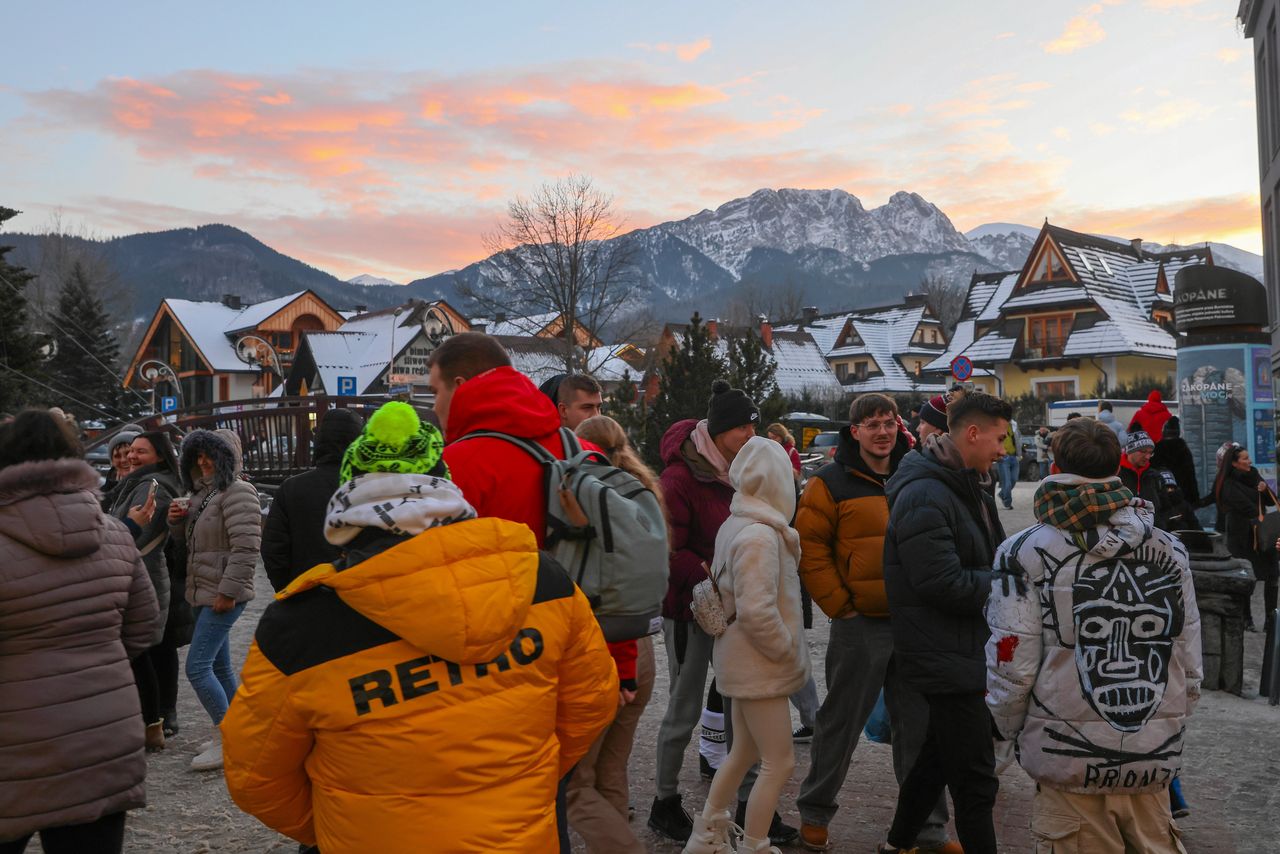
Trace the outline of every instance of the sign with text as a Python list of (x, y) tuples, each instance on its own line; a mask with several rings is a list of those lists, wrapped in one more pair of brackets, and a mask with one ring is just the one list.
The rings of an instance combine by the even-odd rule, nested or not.
[(1266, 290), (1262, 284), (1247, 274), (1223, 267), (1204, 265), (1192, 265), (1184, 268), (1176, 274), (1173, 297), (1175, 326), (1179, 332), (1211, 327), (1232, 326), (1265, 327), (1268, 323), (1268, 310)]

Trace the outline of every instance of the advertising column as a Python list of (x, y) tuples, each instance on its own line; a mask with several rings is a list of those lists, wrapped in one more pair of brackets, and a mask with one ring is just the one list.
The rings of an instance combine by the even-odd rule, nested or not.
[(1247, 448), (1261, 475), (1275, 488), (1276, 480), (1274, 401), (1271, 378), (1269, 337), (1264, 331), (1268, 322), (1265, 288), (1247, 274), (1220, 267), (1198, 265), (1182, 269), (1174, 280), (1175, 324), (1180, 335), (1177, 359), (1177, 384), (1183, 435), (1191, 450), (1202, 495), (1210, 493), (1217, 473), (1217, 451), (1227, 442), (1235, 442)]

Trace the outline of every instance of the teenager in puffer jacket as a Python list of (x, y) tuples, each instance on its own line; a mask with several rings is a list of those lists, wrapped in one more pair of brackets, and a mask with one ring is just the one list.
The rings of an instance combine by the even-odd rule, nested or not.
[(1055, 460), (1062, 473), (1050, 477), (1037, 490), (1034, 508), (1039, 523), (1009, 538), (999, 549), (987, 612), (991, 636), (986, 648), (988, 704), (1001, 737), (1016, 741), (1018, 761), (1037, 784), (1031, 824), (1038, 850), (1184, 852), (1169, 807), (1167, 789), (1180, 768), (1186, 720), (1198, 698), (1202, 675), (1199, 618), (1186, 551), (1178, 540), (1155, 527), (1151, 505), (1133, 497), (1116, 476), (1121, 450), (1113, 432), (1099, 421), (1076, 419), (1057, 432), (1054, 441)]

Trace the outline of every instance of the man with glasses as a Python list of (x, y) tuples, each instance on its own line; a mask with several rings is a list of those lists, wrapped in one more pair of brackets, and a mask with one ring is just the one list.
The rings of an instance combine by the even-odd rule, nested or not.
[[(810, 479), (802, 497), (796, 521), (802, 544), (801, 579), (816, 603), (832, 620), (826, 663), (827, 695), (817, 714), (809, 773), (801, 786), (798, 807), (802, 820), (801, 839), (807, 849), (820, 851), (831, 847), (827, 829), (838, 808), (837, 800), (859, 738), (883, 688), (892, 729), (895, 772), (900, 779), (909, 770), (922, 745), (927, 728), (928, 708), (922, 696), (903, 685), (893, 661), (893, 644), (882, 570), (883, 542), (890, 515), (883, 485), (912, 446), (899, 421), (895, 401), (881, 394), (864, 394), (851, 405), (851, 426), (841, 431), (835, 458)], [(938, 798), (928, 823), (916, 840), (921, 851), (959, 851), (947, 838), (945, 797)]]

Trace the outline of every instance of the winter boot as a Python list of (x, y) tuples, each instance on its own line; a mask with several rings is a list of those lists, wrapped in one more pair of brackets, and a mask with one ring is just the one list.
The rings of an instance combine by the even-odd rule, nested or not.
[(217, 770), (223, 768), (223, 758), (220, 734), (215, 736), (205, 749), (193, 758), (190, 768), (195, 771), (204, 771)]
[(739, 844), (737, 851), (740, 854), (781, 854), (780, 850), (776, 847), (771, 846), (769, 838), (760, 839), (744, 836)]
[(156, 752), (164, 750), (165, 746), (165, 737), (163, 729), (163, 722), (158, 722), (147, 724), (145, 730), (145, 746), (146, 752)]
[(654, 798), (648, 822), (649, 827), (668, 838), (680, 842), (688, 841), (693, 826), (692, 819), (682, 805), (681, 795), (677, 794), (666, 798)]
[(730, 827), (732, 815), (728, 809), (714, 810), (708, 804), (694, 820), (692, 832), (681, 854), (734, 854), (733, 837)]

